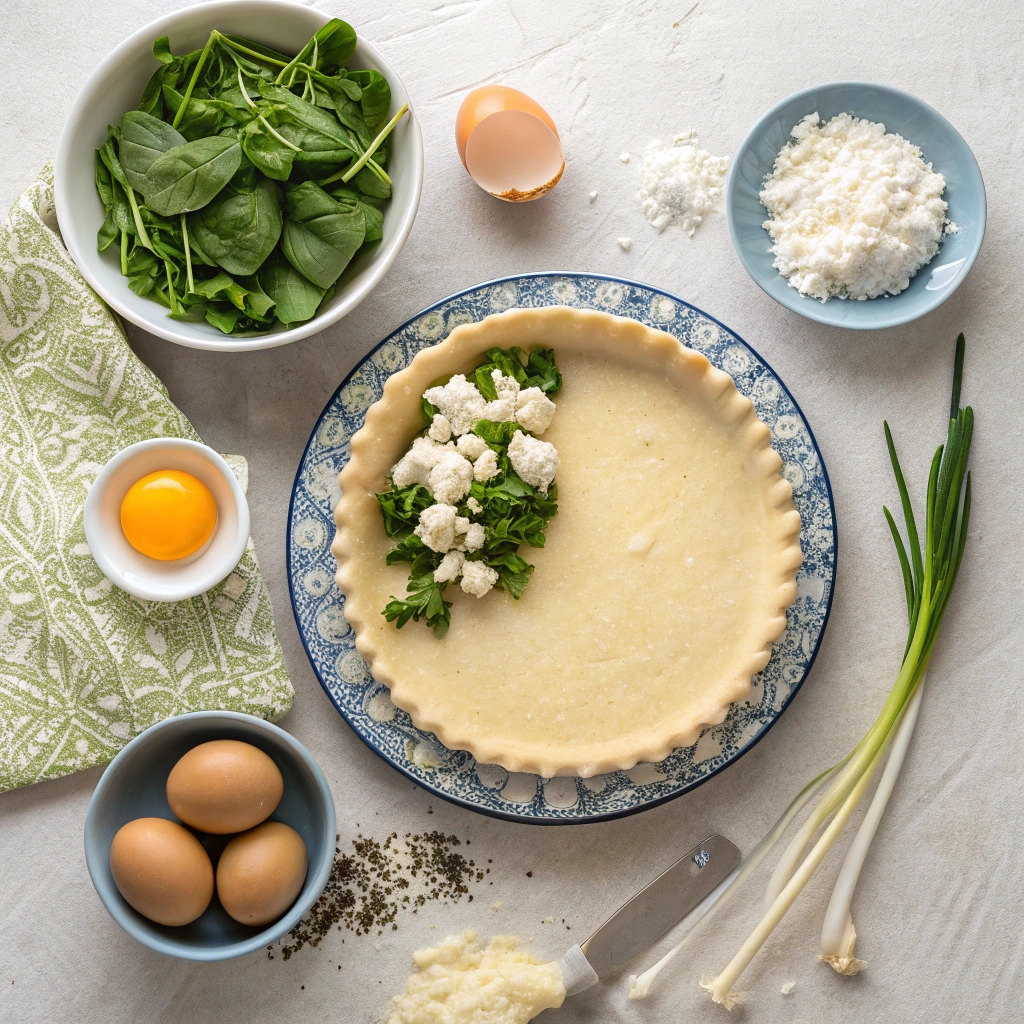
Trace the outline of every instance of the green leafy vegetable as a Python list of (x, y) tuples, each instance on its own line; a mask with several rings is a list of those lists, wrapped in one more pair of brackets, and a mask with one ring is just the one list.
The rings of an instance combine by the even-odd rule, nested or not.
[[(497, 573), (495, 586), (519, 600), (535, 568), (518, 553), (521, 546), (544, 548), (547, 527), (558, 511), (557, 485), (553, 483), (545, 494), (525, 482), (515, 473), (507, 454), (508, 446), (519, 426), (514, 422), (483, 421), (477, 422), (472, 433), (485, 441), (497, 457), (498, 473), (486, 482), (474, 480), (467, 496), (457, 507), (457, 513), (484, 527), (484, 546), (466, 555), (468, 561), (481, 561)], [(435, 582), (433, 575), (445, 555), (428, 548), (414, 532), (423, 511), (435, 503), (429, 489), (416, 483), (400, 488), (393, 485), (377, 495), (386, 534), (397, 542), (387, 556), (387, 564), (412, 563), (406, 598), (392, 598), (382, 613), (399, 627), (422, 618), (442, 638), (449, 628), (451, 603), (442, 599), (447, 582)], [(490, 373), (495, 367), (527, 387), (547, 382), (549, 394), (561, 388), (561, 379), (552, 350), (538, 349), (528, 355), (520, 349), (495, 349), (487, 351), (484, 363), (468, 376), (491, 401), (496, 397)], [(436, 408), (423, 398), (425, 434)]]
[[(164, 36), (152, 43), (157, 66), (143, 92), (137, 110), (127, 112), (96, 153), (95, 181), (106, 214), (97, 235), (97, 247), (117, 259), (131, 289), (164, 305), (176, 320), (206, 320), (227, 334), (240, 335), (309, 320), (333, 294), (336, 282), (353, 257), (381, 243), (384, 231), (383, 206), (392, 193), (387, 171), (389, 134), (406, 108), (389, 120), (391, 89), (378, 71), (346, 70), (357, 36), (347, 23), (333, 18), (293, 57), (243, 37), (214, 30), (201, 48), (177, 56)], [(316, 183), (334, 185), (329, 194)]]

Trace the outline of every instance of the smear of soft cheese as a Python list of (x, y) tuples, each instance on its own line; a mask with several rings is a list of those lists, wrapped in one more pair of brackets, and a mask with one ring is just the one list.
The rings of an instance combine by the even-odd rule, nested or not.
[(782, 149), (759, 197), (771, 217), (763, 223), (773, 240), (774, 267), (802, 294), (826, 301), (831, 298), (867, 299), (903, 291), (917, 271), (935, 256), (943, 234), (958, 229), (946, 220), (947, 205), (942, 198), (946, 179), (923, 160), (920, 148), (896, 134), (886, 133), (885, 126), (843, 113), (821, 126), (816, 112), (806, 117), (790, 132), (794, 140)]
[(480, 949), (475, 931), (467, 930), (460, 935), (449, 937), (439, 945), (415, 952), (414, 960), (417, 970), (407, 980), (405, 993), (393, 997), (387, 1024), (525, 1024), (546, 1009), (561, 1006), (566, 994), (558, 963), (542, 964), (527, 951), (519, 949), (519, 937), (507, 935), (494, 937), (485, 949)]

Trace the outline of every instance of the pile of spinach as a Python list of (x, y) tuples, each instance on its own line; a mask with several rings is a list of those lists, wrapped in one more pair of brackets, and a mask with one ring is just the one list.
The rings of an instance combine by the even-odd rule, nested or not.
[[(499, 573), (496, 586), (519, 600), (535, 568), (517, 552), (521, 545), (544, 548), (546, 527), (557, 513), (557, 485), (553, 482), (546, 494), (526, 483), (516, 474), (506, 453), (515, 431), (524, 429), (517, 423), (480, 420), (472, 430), (497, 454), (498, 474), (486, 483), (474, 480), (469, 494), (458, 506), (457, 513), (485, 526), (485, 544), (480, 550), (467, 555), (467, 561), (482, 561)], [(443, 599), (447, 583), (435, 582), (433, 575), (444, 555), (428, 548), (414, 533), (421, 512), (435, 501), (427, 489), (417, 483), (400, 489), (393, 485), (377, 495), (387, 535), (397, 542), (387, 556), (387, 564), (412, 563), (405, 599), (392, 598), (382, 613), (399, 627), (422, 618), (440, 639), (449, 631), (451, 602)], [(527, 354), (519, 348), (487, 350), (484, 362), (467, 376), (489, 401), (497, 397), (491, 372), (497, 368), (503, 375), (515, 377), (522, 388), (537, 387), (550, 396), (562, 387), (562, 378), (551, 349), (536, 349)], [(419, 437), (426, 434), (437, 408), (423, 399), (424, 425)], [(481, 512), (472, 512), (466, 504), (471, 497), (483, 507)]]
[(294, 58), (255, 42), (214, 30), (203, 48), (181, 56), (172, 55), (167, 37), (156, 40), (152, 49), (160, 65), (145, 88), (139, 108), (126, 113), (95, 154), (96, 185), (107, 214), (98, 234), (99, 251), (116, 248), (131, 290), (164, 304), (178, 320), (206, 320), (229, 335), (265, 332), (277, 322), (287, 325), (309, 320), (334, 291), (338, 278), (356, 254), (378, 245), (382, 238), (384, 206), (392, 193), (388, 170), (388, 135), (408, 106), (389, 119), (391, 88), (379, 71), (345, 70), (357, 40), (353, 28), (335, 18), (317, 32)]

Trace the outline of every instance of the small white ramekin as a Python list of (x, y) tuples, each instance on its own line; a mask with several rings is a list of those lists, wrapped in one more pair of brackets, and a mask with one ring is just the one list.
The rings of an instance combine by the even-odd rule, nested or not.
[[(102, 469), (89, 490), (84, 507), (84, 528), (91, 553), (104, 574), (118, 587), (140, 599), (156, 601), (179, 601), (200, 595), (222, 581), (240, 561), (249, 537), (250, 519), (246, 497), (225, 459), (211, 448), (194, 441), (176, 438), (156, 438), (132, 444), (113, 457)], [(141, 554), (130, 545), (120, 525), (120, 507), (127, 492), (136, 481), (152, 472), (172, 469), (190, 473), (210, 488), (217, 505), (217, 523), (210, 539), (197, 553), (180, 560), (160, 561)]]

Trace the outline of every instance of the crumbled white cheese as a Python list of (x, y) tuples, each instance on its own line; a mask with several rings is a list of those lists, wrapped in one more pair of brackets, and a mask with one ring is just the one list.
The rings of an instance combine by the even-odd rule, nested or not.
[(456, 374), (443, 386), (434, 387), (427, 390), (423, 397), (440, 411), (449, 421), (453, 433), (458, 436), (469, 432), (478, 421), (484, 418), (484, 409), (487, 404), (475, 385), (467, 380), (464, 374)]
[(617, 243), (624, 252), (630, 251), (633, 245), (633, 240), (628, 237), (621, 237), (617, 239)]
[(523, 428), (536, 435), (541, 434), (548, 429), (556, 410), (556, 406), (539, 387), (532, 387), (521, 390), (517, 397), (516, 419)]
[(503, 375), (500, 370), (494, 369), (491, 374), (494, 384), (498, 399), (510, 398), (514, 403), (520, 391), (520, 386), (518, 382), (514, 377)]
[(470, 523), (467, 528), (461, 542), (467, 552), (471, 552), (476, 551), (483, 547), (485, 540), (485, 529), (482, 524)]
[(436, 947), (417, 951), (414, 955), (416, 971), (407, 981), (404, 993), (393, 997), (387, 1024), (526, 1024), (546, 1009), (560, 1006), (567, 995), (558, 963), (541, 964), (528, 951), (517, 948), (520, 940), (514, 936), (496, 936), (483, 951), (476, 942), (476, 932), (469, 930), (458, 936), (450, 937)]
[(450, 504), (435, 504), (429, 506), (420, 513), (419, 522), (413, 533), (430, 549), (442, 553), (448, 552), (455, 542), (455, 531), (456, 509)]
[(477, 514), (483, 511), (483, 507), (477, 499), (473, 497), (469, 497), (466, 503), (468, 508), (472, 513)]
[(795, 981), (788, 981), (782, 985), (781, 990), (781, 994), (786, 995), (790, 995), (794, 990), (796, 985)]
[(476, 435), (471, 433), (467, 433), (458, 438), (457, 445), (458, 451), (465, 457), (471, 461), (474, 461), (488, 449), (487, 443), (483, 439)]
[(440, 583), (453, 582), (460, 576), (465, 560), (465, 553), (458, 550), (450, 550), (444, 556), (440, 564), (433, 574), (434, 581)]
[(498, 468), (497, 455), (493, 450), (488, 448), (476, 461), (473, 465), (473, 476), (477, 481), (485, 482), (493, 478), (498, 473)]
[(427, 487), (430, 470), (436, 465), (443, 447), (428, 437), (419, 437), (414, 440), (409, 452), (392, 468), (392, 479), (395, 486), (401, 489), (416, 483)]
[(481, 418), (487, 420), (495, 422), (501, 422), (510, 421), (515, 419), (515, 398), (501, 397), (498, 400), (487, 403), (484, 408), (483, 414)]
[(595, 189), (588, 194), (589, 201), (592, 203), (595, 201), (598, 196), (598, 193)]
[(619, 158), (621, 162), (626, 163), (630, 161), (631, 156), (629, 152), (622, 152)]
[(440, 451), (435, 465), (429, 470), (427, 488), (438, 502), (454, 505), (469, 493), (473, 479), (474, 467), (466, 458), (453, 449), (445, 448)]
[(433, 440), (442, 444), (450, 440), (452, 433), (451, 426), (447, 418), (440, 414), (435, 414), (432, 419), (431, 425), (428, 431), (428, 436)]
[(466, 593), (481, 598), (489, 592), (497, 581), (498, 577), (498, 572), (481, 561), (466, 561), (462, 569), (461, 589)]
[(554, 478), (558, 465), (558, 453), (554, 446), (517, 430), (508, 446), (508, 455), (514, 470), (523, 481), (545, 492)]
[(722, 193), (729, 163), (728, 157), (716, 157), (699, 148), (696, 132), (678, 135), (670, 142), (652, 141), (644, 154), (638, 195), (644, 213), (649, 223), (660, 232), (674, 223), (692, 237), (703, 218), (718, 202)]
[(763, 223), (773, 240), (774, 267), (802, 294), (826, 301), (833, 298), (867, 299), (903, 291), (917, 271), (935, 256), (946, 225), (945, 178), (924, 161), (920, 148), (896, 134), (886, 133), (884, 125), (841, 113), (822, 126), (816, 112), (805, 117), (791, 132), (794, 140), (782, 149), (759, 197), (771, 217)]

